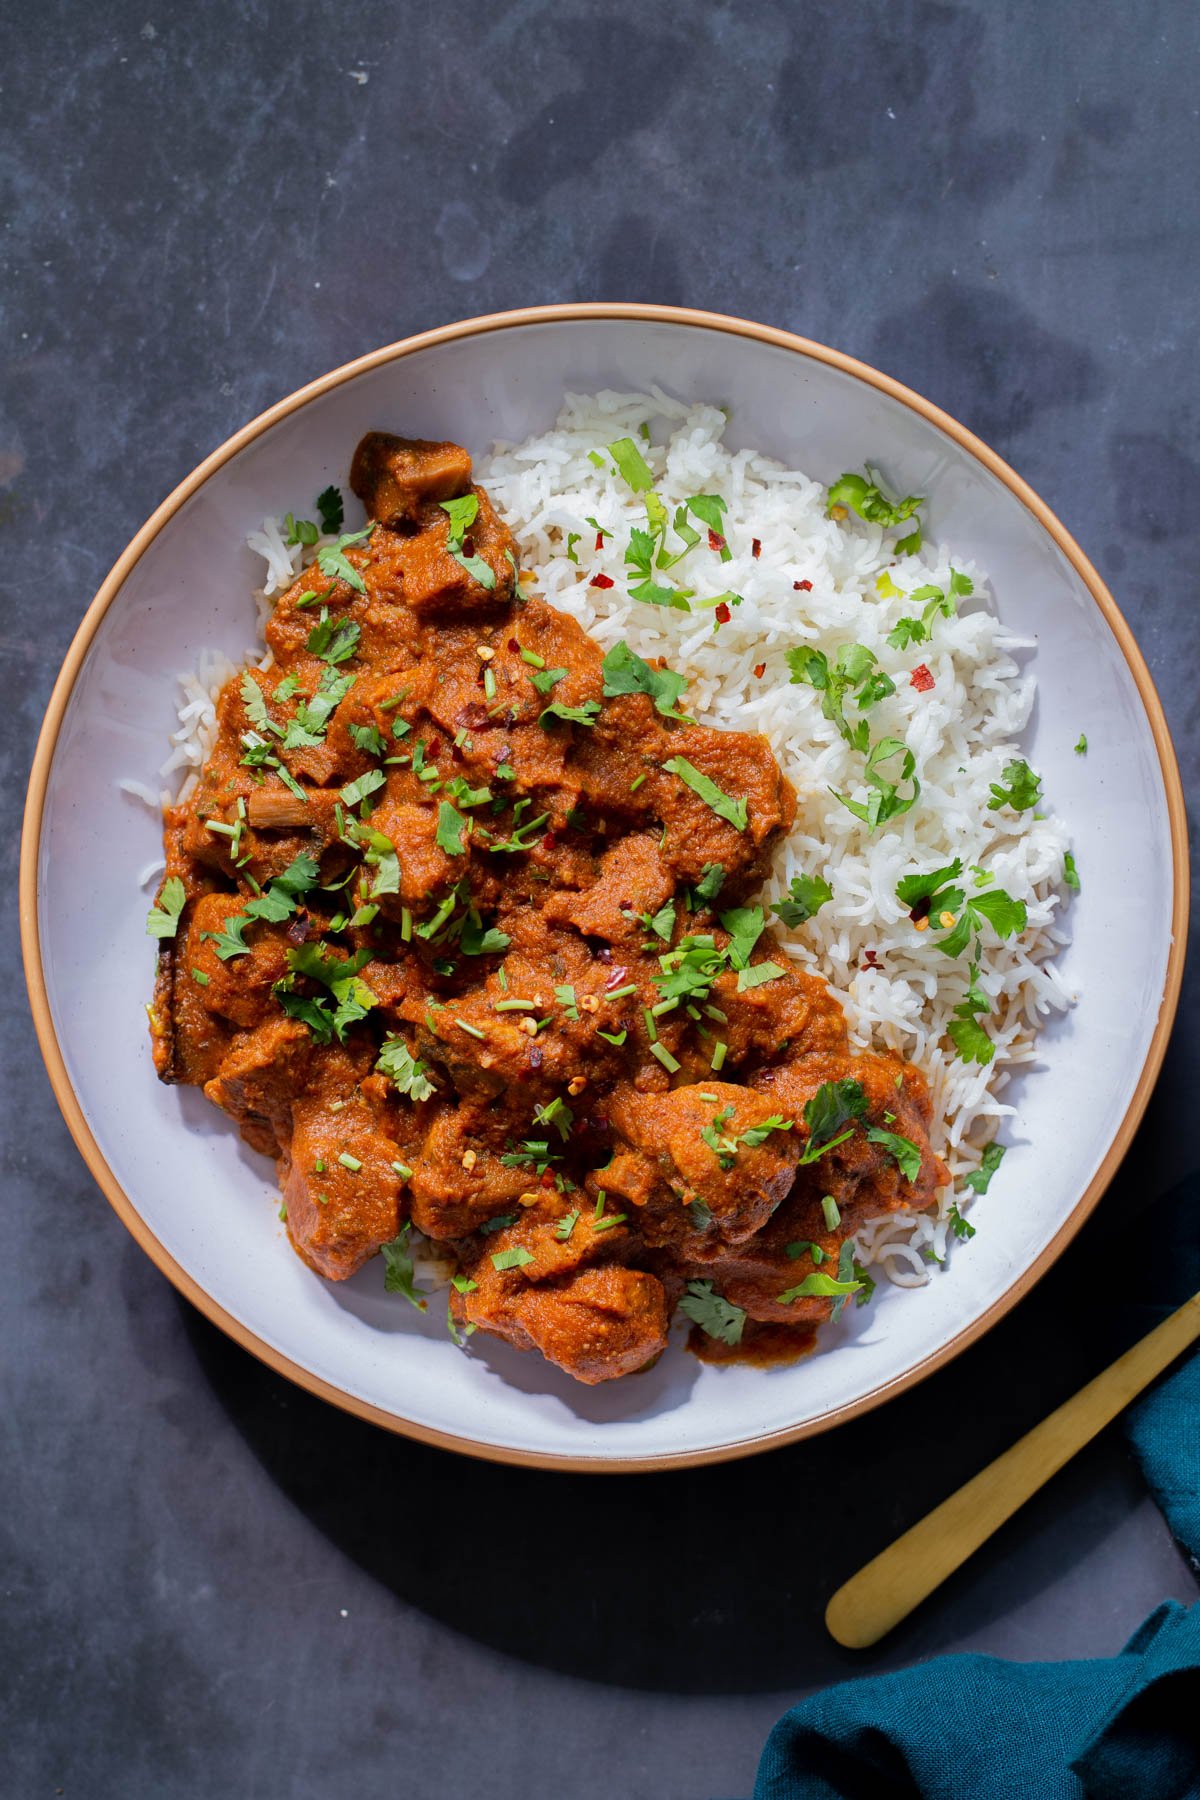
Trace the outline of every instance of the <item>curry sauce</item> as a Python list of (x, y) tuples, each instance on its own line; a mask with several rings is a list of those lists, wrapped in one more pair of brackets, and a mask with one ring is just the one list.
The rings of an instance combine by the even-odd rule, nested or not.
[(848, 1242), (861, 1220), (889, 1209), (929, 1206), (947, 1173), (929, 1146), (930, 1100), (920, 1072), (889, 1055), (851, 1055), (843, 1011), (822, 981), (795, 968), (754, 899), (795, 810), (794, 796), (763, 737), (696, 724), (680, 677), (618, 645), (606, 653), (572, 618), (523, 587), (516, 547), (459, 447), (370, 433), (357, 448), (350, 477), (371, 525), (323, 546), (277, 603), (266, 630), (270, 667), (249, 667), (219, 694), (216, 738), (193, 792), (166, 814), (159, 965), (150, 1027), (160, 1078), (202, 1086), (256, 1149), (276, 1158), (291, 1244), (318, 1275), (342, 1281), (386, 1247), (397, 1284), (411, 1293), (405, 1238), (411, 1224), (454, 1258), (451, 1329), (490, 1331), (590, 1384), (637, 1371), (660, 1355), (676, 1307), (730, 1351), (747, 1320), (782, 1327), (797, 1345), (854, 1291)]

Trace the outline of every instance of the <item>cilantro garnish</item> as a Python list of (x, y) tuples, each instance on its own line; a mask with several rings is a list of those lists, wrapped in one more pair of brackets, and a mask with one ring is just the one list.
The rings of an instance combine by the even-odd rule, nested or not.
[(831, 665), (824, 652), (805, 646), (796, 646), (785, 652), (793, 685), (809, 684), (822, 694), (822, 712), (852, 748), (865, 753), (869, 743), (869, 727), (864, 719), (851, 726), (845, 718), (844, 707), (847, 696), (852, 694), (861, 713), (895, 692), (895, 683), (878, 665), (874, 653), (859, 643), (840, 646)]
[(531, 1252), (521, 1246), (513, 1246), (503, 1251), (492, 1254), (491, 1259), (494, 1268), (498, 1273), (519, 1269), (531, 1263), (535, 1260)]
[(691, 1281), (679, 1304), (679, 1310), (709, 1336), (730, 1346), (737, 1345), (741, 1340), (746, 1318), (745, 1310), (726, 1300), (709, 1281)]
[(542, 1126), (553, 1125), (564, 1142), (568, 1138), (575, 1115), (560, 1095), (546, 1105), (536, 1104), (534, 1115), (534, 1124)]
[(1081, 734), (1074, 747), (1074, 752), (1078, 755), (1086, 755), (1088, 748), (1088, 742), (1086, 734)]
[(496, 927), (483, 928), (476, 915), (468, 914), (462, 925), (459, 940), (460, 948), (464, 954), (473, 956), (498, 953), (507, 949), (511, 942), (510, 936)]
[(557, 683), (568, 675), (569, 671), (566, 667), (558, 667), (541, 670), (529, 669), (529, 678), (537, 690), (544, 694), (549, 693)]
[(146, 923), (146, 934), (161, 940), (172, 939), (176, 936), (180, 917), (187, 897), (183, 881), (178, 876), (170, 876), (163, 884), (156, 904), (149, 912)]
[(629, 588), (630, 596), (637, 600), (678, 610), (691, 612), (690, 599), (694, 591), (666, 586), (653, 579), (653, 562), (657, 541), (652, 534), (639, 528), (633, 528), (625, 554), (625, 566), (637, 579)]
[(348, 733), (355, 745), (363, 754), (382, 757), (387, 753), (387, 746), (376, 724), (351, 723), (348, 727)]
[(327, 535), (334, 535), (339, 531), (344, 521), (344, 506), (342, 494), (338, 488), (331, 484), (317, 496), (316, 505), (320, 519), (322, 531)]
[(622, 641), (613, 646), (603, 659), (602, 670), (604, 680), (603, 693), (605, 698), (636, 692), (644, 693), (653, 699), (657, 711), (665, 717), (686, 723), (694, 722), (689, 716), (678, 710), (678, 703), (688, 687), (684, 677), (667, 668), (656, 669), (631, 650), (628, 644)]
[(866, 478), (853, 473), (845, 473), (829, 487), (827, 511), (831, 512), (835, 505), (844, 505), (866, 521), (889, 527), (897, 525), (912, 517), (924, 502), (923, 497), (910, 495), (899, 501), (892, 501), (872, 477), (874, 471), (866, 464)]
[(858, 1291), (862, 1285), (858, 1279), (840, 1280), (821, 1271), (813, 1271), (798, 1284), (775, 1297), (777, 1304), (788, 1305), (798, 1299), (812, 1297), (830, 1297), (847, 1296)]
[(448, 516), (449, 524), (447, 550), (451, 557), (487, 591), (495, 590), (496, 574), (485, 560), (473, 554), (467, 554), (464, 547), (466, 536), (478, 516), (479, 502), (477, 494), (471, 493), (439, 504)]
[(711, 1124), (700, 1129), (700, 1136), (716, 1157), (720, 1167), (727, 1171), (734, 1167), (739, 1146), (744, 1145), (748, 1148), (759, 1148), (774, 1131), (786, 1132), (793, 1128), (794, 1121), (778, 1115), (773, 1115), (737, 1134), (722, 1133), (717, 1129), (728, 1122), (734, 1115), (734, 1108), (731, 1103), (715, 1114)]
[(538, 723), (545, 728), (547, 719), (556, 719), (589, 727), (593, 726), (601, 710), (599, 702), (589, 700), (576, 707), (555, 701), (546, 706), (539, 715)]
[(802, 874), (792, 878), (787, 896), (771, 905), (770, 910), (790, 929), (812, 918), (818, 910), (832, 899), (832, 887), (821, 877)]
[(270, 716), (262, 690), (247, 669), (243, 674), (239, 691), (248, 717), (252, 725), (259, 731), (268, 731), (278, 735), (278, 728)]
[(244, 941), (244, 930), (251, 921), (248, 912), (228, 917), (220, 932), (202, 932), (201, 939), (212, 941), (215, 953), (224, 963), (237, 956), (249, 954), (251, 947)]
[(1067, 850), (1064, 855), (1064, 871), (1063, 878), (1066, 885), (1076, 892), (1080, 891), (1081, 885), (1073, 853)]
[(416, 1102), (430, 1098), (435, 1091), (434, 1084), (428, 1077), (426, 1064), (414, 1057), (404, 1039), (397, 1037), (387, 1037), (382, 1044), (375, 1068), (391, 1079), (398, 1092), (409, 1097)]
[(992, 1178), (998, 1169), (1006, 1151), (1006, 1147), (994, 1141), (984, 1148), (979, 1168), (965, 1177), (964, 1185), (972, 1188), (974, 1192), (981, 1195), (987, 1192)]
[(436, 834), (436, 843), (445, 853), (456, 856), (465, 854), (465, 836), (469, 823), (451, 803), (442, 800), (439, 804)]
[(299, 544), (309, 548), (315, 544), (319, 535), (318, 526), (312, 521), (295, 518), (290, 511), (284, 516), (284, 543), (289, 547)]
[(741, 970), (738, 975), (737, 988), (739, 992), (750, 990), (785, 976), (787, 971), (776, 962), (767, 960)]
[(340, 790), (340, 799), (346, 807), (353, 807), (358, 805), (385, 785), (387, 777), (383, 770), (375, 769), (366, 772)]
[(751, 954), (765, 926), (765, 916), (761, 907), (750, 907), (742, 906), (720, 915), (720, 924), (730, 935), (731, 940), (725, 952), (733, 969), (743, 970), (748, 967)]
[(620, 475), (635, 493), (642, 493), (652, 488), (654, 476), (631, 437), (623, 437), (608, 445), (607, 448)]
[(306, 647), (311, 653), (332, 666), (345, 662), (355, 654), (361, 635), (361, 630), (358, 624), (343, 618), (333, 621), (323, 609), (322, 617), (307, 638)]
[(949, 1207), (948, 1218), (949, 1229), (958, 1240), (968, 1240), (976, 1234), (976, 1228), (962, 1215), (956, 1201)]
[(580, 1209), (574, 1209), (566, 1214), (558, 1223), (555, 1228), (554, 1234), (557, 1239), (564, 1242), (569, 1240), (580, 1217)]
[(989, 810), (996, 810), (1008, 804), (1014, 811), (1029, 810), (1037, 804), (1041, 797), (1041, 779), (1024, 760), (1009, 761), (1003, 768), (1003, 783), (993, 782), (990, 786)]
[[(1005, 939), (1024, 930), (1027, 922), (1026, 904), (995, 887), (968, 895), (957, 883), (962, 873), (961, 859), (956, 858), (952, 864), (926, 873), (904, 877), (897, 885), (897, 898), (909, 908), (915, 922), (928, 918), (938, 923), (947, 934), (938, 940), (938, 948), (951, 957), (960, 956), (985, 920)], [(981, 1002), (974, 1011), (987, 1010), (986, 1002)]]
[(316, 561), (320, 570), (330, 580), (343, 580), (358, 592), (365, 594), (366, 588), (362, 576), (347, 559), (344, 553), (347, 548), (370, 537), (376, 527), (371, 523), (358, 532), (340, 536), (333, 545), (318, 549)]
[(720, 863), (704, 864), (700, 878), (693, 891), (693, 899), (706, 903), (711, 903), (717, 898), (724, 883), (725, 873), (724, 865)]
[(424, 1311), (427, 1307), (426, 1290), (415, 1286), (414, 1267), (408, 1240), (412, 1222), (406, 1222), (395, 1239), (380, 1246), (385, 1264), (385, 1291), (402, 1293), (418, 1310)]
[(638, 915), (639, 921), (648, 932), (652, 932), (662, 941), (669, 944), (673, 935), (676, 915), (675, 904), (669, 899), (654, 915), (646, 914)]
[[(909, 811), (920, 795), (920, 783), (915, 774), (915, 757), (902, 740), (885, 736), (870, 749), (864, 769), (864, 780), (871, 791), (866, 803), (853, 800), (834, 789), (829, 789), (841, 803), (873, 831), (877, 826)], [(891, 781), (880, 772), (880, 765), (898, 756), (903, 757), (897, 781)], [(900, 793), (901, 783), (912, 780), (912, 792), (906, 797)]]
[(746, 831), (748, 823), (748, 801), (743, 796), (735, 799), (724, 792), (719, 786), (687, 759), (676, 755), (662, 765), (664, 770), (675, 774), (715, 812), (740, 831)]
[[(821, 1084), (816, 1093), (803, 1109), (803, 1117), (809, 1133), (808, 1141), (800, 1158), (801, 1164), (810, 1164), (852, 1135), (853, 1121), (862, 1117), (867, 1110), (867, 1100), (862, 1084), (850, 1077)], [(848, 1124), (852, 1129), (842, 1130)]]
[(351, 821), (347, 833), (364, 846), (364, 861), (378, 870), (368, 898), (376, 900), (387, 895), (399, 894), (400, 889), (400, 865), (395, 846), (385, 835), (358, 821)]
[(911, 1183), (915, 1181), (920, 1171), (922, 1159), (918, 1146), (906, 1137), (878, 1127), (870, 1127), (867, 1132), (868, 1140), (881, 1146), (892, 1156), (905, 1180)]
[(727, 503), (720, 496), (704, 494), (688, 497), (684, 504), (694, 517), (698, 518), (720, 541), (718, 547), (722, 563), (731, 560), (731, 554), (725, 541), (725, 526), (724, 515), (727, 510)]

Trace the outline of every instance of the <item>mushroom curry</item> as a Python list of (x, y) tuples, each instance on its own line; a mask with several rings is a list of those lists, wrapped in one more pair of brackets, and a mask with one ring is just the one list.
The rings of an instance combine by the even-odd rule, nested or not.
[(687, 715), (684, 679), (617, 644), (606, 653), (567, 615), (523, 588), (514, 544), (458, 446), (370, 433), (357, 448), (350, 479), (371, 524), (319, 546), (266, 625), (270, 668), (250, 666), (219, 694), (216, 737), (195, 789), (166, 814), (166, 872), (149, 928), (161, 941), (151, 1024), (155, 1065), (163, 1081), (200, 1085), (256, 1149), (277, 1159), (289, 1238), (317, 1274), (342, 1281), (384, 1251), (388, 1282), (424, 1305), (411, 1276), (414, 1227), (454, 1261), (449, 1327), (458, 1339), (475, 1328), (541, 1354), (580, 1381), (594, 1384), (643, 1369), (661, 1354), (677, 1307), (714, 1347), (805, 1339), (857, 1290), (851, 1234), (871, 1214), (930, 1205), (947, 1172), (929, 1146), (930, 1102), (922, 1075), (891, 1055), (851, 1054), (843, 1012), (822, 981), (794, 967), (754, 899), (794, 812), (794, 795), (762, 737), (700, 725)]

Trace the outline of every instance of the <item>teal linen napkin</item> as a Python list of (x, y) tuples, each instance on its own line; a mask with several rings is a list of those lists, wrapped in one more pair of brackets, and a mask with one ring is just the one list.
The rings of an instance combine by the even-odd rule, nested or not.
[[(753, 1800), (1061, 1800), (1200, 1800), (1200, 1610), (1169, 1601), (1158, 1608), (1114, 1658), (1060, 1663), (1017, 1663), (976, 1655), (943, 1657), (906, 1671), (845, 1682), (807, 1699), (783, 1716), (767, 1739)], [(1200, 1573), (1200, 1352), (1194, 1352), (1129, 1411), (1124, 1425), (1148, 1483), (1185, 1555)], [(1172, 1257), (1154, 1271), (1155, 1301), (1129, 1310), (1127, 1342), (1133, 1341), (1200, 1288), (1200, 1177), (1192, 1177), (1158, 1209), (1157, 1241), (1173, 1243)]]

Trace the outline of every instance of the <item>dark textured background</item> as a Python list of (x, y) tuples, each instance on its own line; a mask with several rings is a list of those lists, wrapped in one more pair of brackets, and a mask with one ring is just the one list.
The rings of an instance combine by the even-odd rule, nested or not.
[[(0, 465), (3, 856), (14, 889), (21, 790), (52, 677), (98, 580), (144, 517), (196, 461), (263, 406), (347, 357), (444, 320), (531, 302), (600, 298), (687, 302), (785, 325), (877, 363), (978, 429), (1044, 494), (1097, 560), (1148, 653), (1189, 779), (1200, 761), (1196, 689), (1198, 15), (1193, 4), (787, 4), (381, 4), (3, 0)], [(1197, 1593), (1116, 1433), (1097, 1443), (881, 1654), (855, 1660), (823, 1637), (823, 1599), (854, 1566), (1100, 1366), (1136, 1211), (1195, 1168), (1195, 971), (1160, 1087), (1134, 1151), (1085, 1237), (1013, 1316), (953, 1366), (863, 1424), (747, 1464), (617, 1482), (500, 1470), (407, 1444), (334, 1413), (262, 1369), (179, 1301), (102, 1203), (58, 1118), (28, 1025), (12, 921), (4, 934), (2, 1364), (0, 1420), (0, 1792), (94, 1800), (319, 1800), (348, 1794), (650, 1800), (746, 1793), (765, 1729), (794, 1694), (850, 1672), (964, 1647), (1038, 1658), (1112, 1652), (1155, 1601)]]

